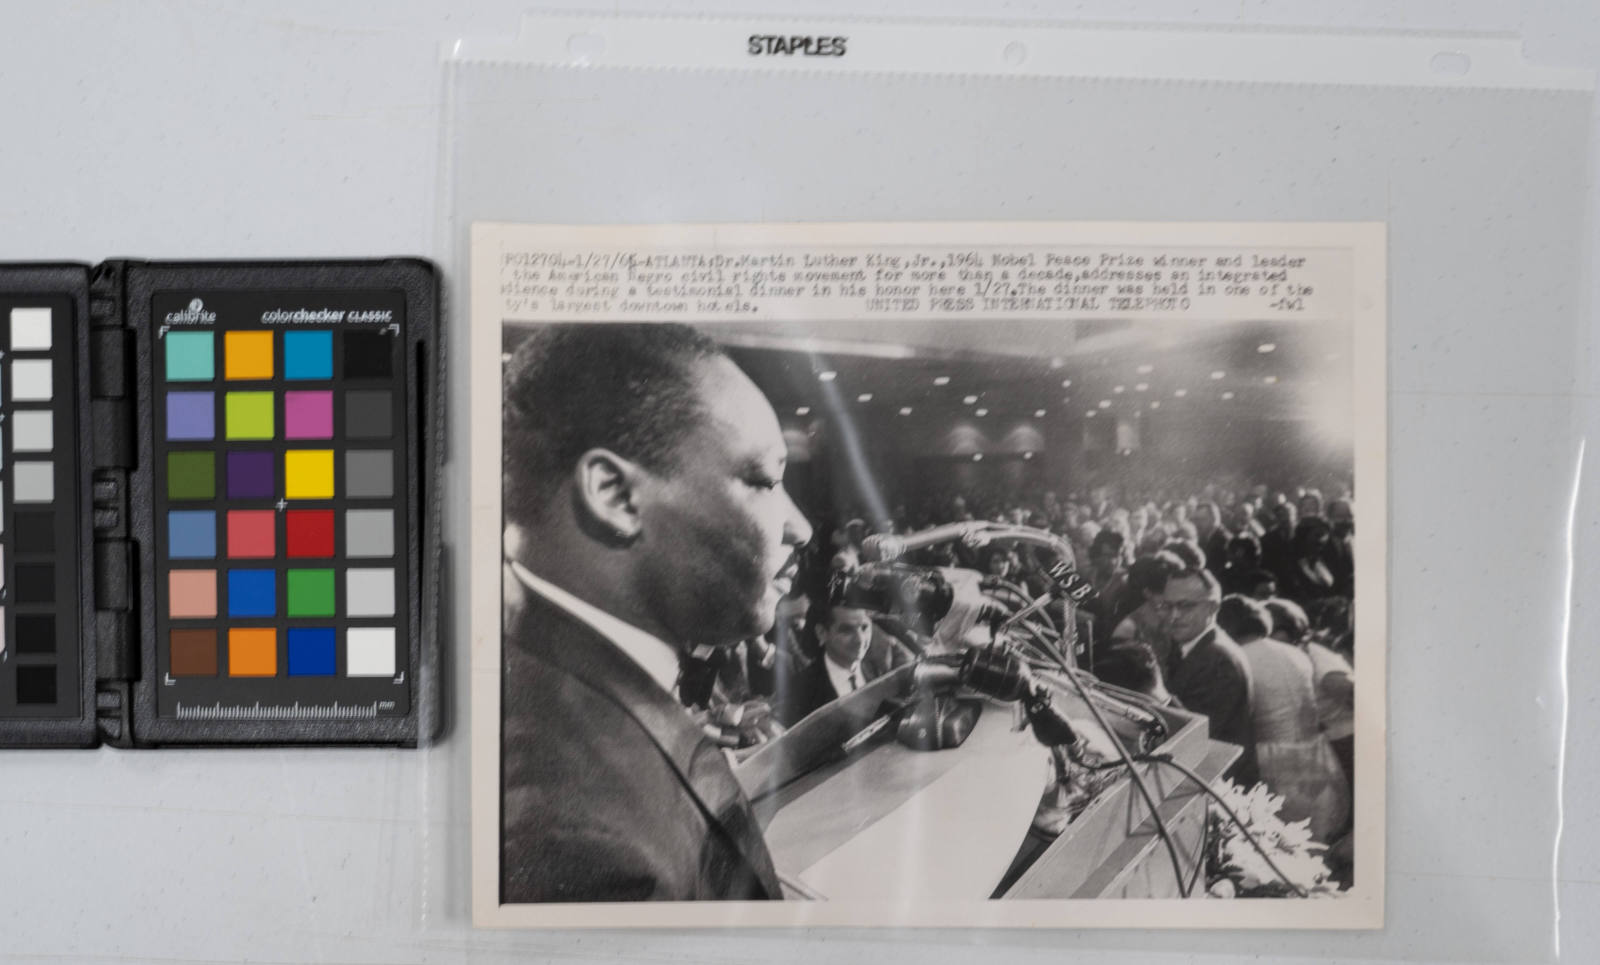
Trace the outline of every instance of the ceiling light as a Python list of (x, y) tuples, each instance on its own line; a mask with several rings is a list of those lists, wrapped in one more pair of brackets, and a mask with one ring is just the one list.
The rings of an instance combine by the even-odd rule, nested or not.
[(1278, 377), (1274, 375), (1268, 375), (1263, 378), (1263, 382), (1266, 384), (1276, 384), (1278, 381)]
[(1135, 385), (1135, 390), (1139, 392), (1143, 392), (1148, 390), (1149, 384), (1145, 382), (1140, 382)]
[(1113, 389), (1113, 394), (1121, 394), (1125, 392), (1125, 385), (1116, 385)]
[(1215, 370), (1210, 373), (1210, 378), (1213, 380), (1220, 380), (1224, 378), (1226, 374), (1224, 370)]
[(1161, 404), (1159, 400), (1150, 402), (1149, 407), (1152, 410), (1160, 408)]
[(858, 401), (863, 403), (870, 402), (873, 398), (873, 394), (869, 392), (867, 393), (862, 393), (858, 395)]
[(1047, 410), (1041, 408), (1034, 411), (1034, 416), (1037, 418), (1042, 418), (1046, 416)]
[(1050, 362), (1050, 369), (1059, 369), (1063, 368), (1065, 364), (1065, 360), (1060, 357), (1053, 357)]
[(811, 412), (811, 408), (808, 406), (799, 406), (795, 411), (796, 416), (806, 416)]
[(1147, 363), (1137, 366), (1136, 371), (1140, 375), (1152, 373), (1153, 369), (1153, 365)]
[(1106, 409), (1110, 408), (1112, 404), (1111, 400), (1101, 400), (1098, 404), (1099, 409)]
[(1174, 391), (1174, 397), (1181, 398), (1187, 396), (1187, 389), (1183, 388), (1179, 388)]
[(1033, 459), (1034, 455), (1033, 451), (1028, 451), (1023, 453), (1023, 457), (1025, 460), (1029, 460)]
[(978, 395), (968, 395), (963, 398), (964, 404), (971, 405), (978, 401)]
[(1097, 414), (1096, 410), (1091, 409), (1086, 412), (1087, 417), (1093, 417)]
[(984, 417), (989, 414), (989, 410), (986, 408), (979, 408), (975, 410), (975, 414), (979, 417)]
[(934, 378), (933, 382), (937, 386), (941, 386), (948, 385), (952, 379), (946, 375), (942, 375)]
[(1257, 351), (1262, 354), (1267, 354), (1275, 351), (1276, 347), (1275, 343), (1268, 342), (1258, 345)]
[(971, 459), (975, 462), (981, 461), (983, 458), (983, 453), (974, 453)]
[(899, 414), (902, 416), (908, 416), (912, 414), (913, 408), (909, 406), (899, 408)]
[(1063, 388), (1069, 388), (1072, 384), (1072, 380), (1068, 379), (1064, 379), (1061, 384)]
[(1234, 392), (1229, 391), (1222, 393), (1221, 398), (1224, 400), (1232, 400), (1235, 396)]
[(831, 382), (835, 380), (837, 376), (837, 372), (832, 370), (826, 370), (818, 373), (819, 381), (826, 382)]

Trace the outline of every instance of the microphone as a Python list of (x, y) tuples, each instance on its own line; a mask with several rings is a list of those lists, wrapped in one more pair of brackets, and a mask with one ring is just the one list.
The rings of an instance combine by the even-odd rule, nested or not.
[(1092, 584), (1076, 571), (1070, 544), (1048, 532), (1029, 527), (1015, 526), (978, 521), (967, 521), (936, 526), (919, 532), (905, 535), (875, 534), (866, 538), (862, 545), (862, 559), (867, 562), (893, 561), (908, 553), (953, 540), (958, 539), (970, 546), (980, 546), (992, 542), (1011, 542), (1039, 547), (1051, 553), (1056, 559), (1045, 570), (1052, 581), (1056, 595), (1070, 599), (1074, 604), (1081, 606), (1096, 597)]
[(909, 553), (955, 539), (965, 539), (982, 528), (987, 524), (977, 521), (967, 521), (936, 526), (919, 532), (905, 535), (876, 534), (865, 537), (862, 546), (862, 558), (864, 562), (891, 562)]
[(927, 633), (950, 612), (954, 597), (953, 588), (937, 570), (897, 564), (869, 563), (854, 573), (837, 577), (829, 586), (829, 599), (832, 604), (865, 609), (881, 614), (908, 617)]
[(933, 689), (964, 685), (982, 694), (1004, 702), (1020, 702), (1036, 739), (1046, 746), (1077, 746), (1080, 739), (1065, 715), (1054, 705), (1049, 687), (1036, 679), (1028, 665), (1014, 649), (1001, 645), (970, 649), (958, 657), (941, 660), (925, 660), (919, 663), (913, 678), (920, 685)]

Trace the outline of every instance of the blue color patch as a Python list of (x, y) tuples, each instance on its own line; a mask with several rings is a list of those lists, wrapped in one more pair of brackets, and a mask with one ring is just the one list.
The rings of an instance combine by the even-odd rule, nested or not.
[(214, 439), (214, 393), (209, 391), (199, 392), (175, 392), (167, 392), (167, 440), (208, 441)]
[(325, 330), (293, 331), (284, 333), (284, 378), (290, 380), (324, 380), (332, 378), (332, 332)]
[(199, 511), (170, 511), (168, 515), (168, 557), (176, 559), (205, 559), (214, 558), (216, 554), (216, 515), (214, 510)]
[(276, 607), (275, 572), (271, 570), (229, 570), (227, 579), (228, 613), (230, 617), (269, 617), (275, 615)]
[(331, 628), (289, 628), (288, 633), (288, 675), (293, 676), (332, 676), (336, 673), (335, 642), (335, 630)]

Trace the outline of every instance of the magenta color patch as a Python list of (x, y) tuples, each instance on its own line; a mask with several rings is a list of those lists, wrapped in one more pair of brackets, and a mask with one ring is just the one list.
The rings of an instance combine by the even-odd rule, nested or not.
[(285, 439), (327, 439), (333, 437), (333, 400), (331, 391), (285, 391), (284, 396)]

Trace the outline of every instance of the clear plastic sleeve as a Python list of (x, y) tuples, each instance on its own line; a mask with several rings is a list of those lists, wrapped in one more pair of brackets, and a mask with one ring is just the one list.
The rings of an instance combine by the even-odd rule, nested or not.
[[(457, 280), (451, 435), (461, 444), (470, 435), (469, 278), (472, 226), (479, 221), (578, 226), (802, 222), (1381, 222), (1387, 226), (1387, 383), (1356, 375), (1357, 393), (1382, 393), (1388, 418), (1386, 912), (1382, 930), (1338, 933), (951, 931), (893, 933), (897, 940), (998, 956), (1070, 945), (1108, 960), (1263, 954), (1281, 959), (1551, 961), (1558, 955), (1556, 852), (1560, 842), (1573, 529), (1584, 413), (1577, 406), (1582, 370), (1589, 76), (1522, 66), (1511, 42), (1431, 38), (872, 24), (532, 18), (514, 42), (458, 45), (449, 66), (442, 228)], [(464, 734), (429, 752), (436, 838), (428, 844), (430, 927), (452, 932), (468, 915), (469, 744)], [(685, 955), (801, 955), (792, 933), (734, 932), (666, 938)], [(473, 641), (457, 655), (456, 706), (465, 709), (487, 645), (471, 612), (495, 601), (479, 582), (457, 596), (456, 639)], [(847, 56), (814, 59), (755, 56), (755, 37), (850, 37)], [(451, 534), (468, 533), (470, 475), (498, 465), (476, 453), (453, 460)], [(664, 939), (623, 933), (570, 938), (621, 956)], [(548, 949), (556, 937), (485, 933), (476, 940), (497, 951)], [(863, 961), (888, 933), (877, 930), (841, 945)], [(497, 746), (474, 733), (470, 753), (481, 767)]]

